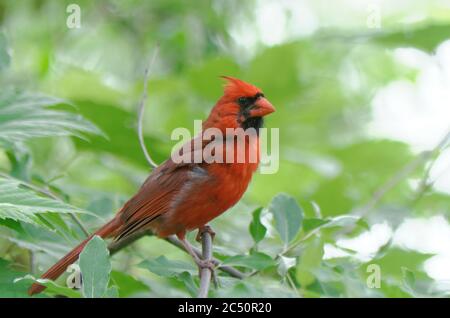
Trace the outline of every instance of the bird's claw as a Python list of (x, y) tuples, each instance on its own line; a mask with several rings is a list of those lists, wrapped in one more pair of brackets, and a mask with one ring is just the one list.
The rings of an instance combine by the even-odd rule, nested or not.
[(216, 270), (215, 269), (215, 265), (213, 261), (211, 260), (204, 260), (200, 259), (196, 261), (196, 262), (200, 270), (204, 269), (208, 269), (212, 271)]
[(201, 242), (202, 236), (205, 233), (209, 233), (211, 236), (212, 240), (214, 240), (216, 234), (209, 225), (206, 225), (200, 228), (199, 229), (197, 234), (196, 239), (197, 242)]

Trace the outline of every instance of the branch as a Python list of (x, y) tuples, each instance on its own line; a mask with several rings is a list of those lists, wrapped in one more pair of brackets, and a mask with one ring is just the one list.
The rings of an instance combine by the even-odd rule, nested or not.
[(144, 72), (144, 85), (143, 92), (138, 108), (138, 136), (140, 145), (146, 159), (148, 163), (152, 168), (156, 168), (157, 164), (153, 161), (146, 147), (143, 135), (143, 118), (146, 101), (147, 97), (148, 85), (148, 80), (150, 72), (155, 60), (159, 50), (159, 46), (156, 46), (155, 50), (149, 62), (149, 63)]
[[(211, 280), (212, 272), (209, 268), (202, 268), (200, 274), (200, 285), (199, 289), (198, 298), (207, 298)], [(202, 242), (202, 252), (203, 260), (210, 261), (212, 257), (212, 238), (210, 232), (204, 231), (201, 236)]]
[[(152, 232), (147, 230), (143, 230), (132, 234), (124, 239), (119, 241), (110, 243), (108, 247), (111, 255), (115, 254), (120, 250), (124, 248), (141, 238), (145, 236), (153, 236)], [(238, 279), (244, 279), (247, 275), (243, 273), (230, 266), (220, 266), (218, 269), (229, 274), (231, 276)], [(185, 252), (186, 252), (180, 241), (174, 236), (167, 237), (165, 240)], [(201, 252), (197, 247), (192, 247), (195, 253), (200, 257), (203, 257)], [(219, 260), (215, 258), (211, 258), (212, 261), (216, 266), (220, 264)]]

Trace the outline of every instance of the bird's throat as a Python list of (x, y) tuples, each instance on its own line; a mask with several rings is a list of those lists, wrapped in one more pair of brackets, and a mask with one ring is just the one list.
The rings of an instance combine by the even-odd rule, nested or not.
[(245, 130), (246, 130), (249, 128), (254, 128), (259, 134), (259, 129), (263, 127), (263, 124), (264, 122), (262, 117), (249, 117), (241, 123), (241, 127)]

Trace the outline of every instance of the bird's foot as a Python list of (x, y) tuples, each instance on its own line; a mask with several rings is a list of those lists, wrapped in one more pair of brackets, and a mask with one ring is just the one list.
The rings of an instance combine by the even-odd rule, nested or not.
[(212, 240), (214, 240), (216, 234), (209, 225), (206, 225), (200, 228), (199, 229), (197, 234), (196, 239), (197, 242), (201, 242), (202, 236), (205, 233), (209, 233), (211, 236)]

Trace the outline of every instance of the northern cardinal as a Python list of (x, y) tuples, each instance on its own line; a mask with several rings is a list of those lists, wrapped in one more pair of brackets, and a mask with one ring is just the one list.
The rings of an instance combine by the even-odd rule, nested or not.
[[(186, 162), (176, 163), (171, 157), (151, 172), (139, 190), (118, 212), (114, 218), (77, 246), (41, 276), (53, 280), (59, 277), (69, 265), (75, 262), (86, 244), (94, 235), (121, 240), (138, 231), (147, 229), (162, 238), (175, 234), (200, 267), (209, 266), (198, 258), (185, 238), (186, 232), (197, 229), (201, 232), (209, 229), (207, 223), (221, 214), (238, 202), (246, 190), (253, 174), (256, 170), (259, 162), (259, 145), (258, 138), (244, 138), (246, 160), (242, 162), (207, 162), (204, 157), (201, 162)], [(253, 127), (257, 132), (263, 123), (263, 117), (276, 110), (257, 87), (238, 79), (230, 77), (224, 77), (227, 81), (223, 95), (212, 109), (209, 116), (202, 126), (202, 132), (212, 127), (222, 131), (225, 140), (233, 140), (237, 137), (229, 130), (241, 128), (245, 131)], [(218, 141), (211, 138), (211, 140), (202, 140), (199, 149), (183, 147), (180, 153), (189, 151), (193, 154)], [(243, 144), (225, 142), (222, 148), (217, 148), (225, 153), (232, 150), (236, 153), (237, 148)], [(35, 282), (29, 289), (30, 295), (41, 292), (45, 287)], [(255, 162), (248, 160), (251, 149), (258, 154)], [(195, 145), (195, 138), (190, 141), (190, 145)]]

